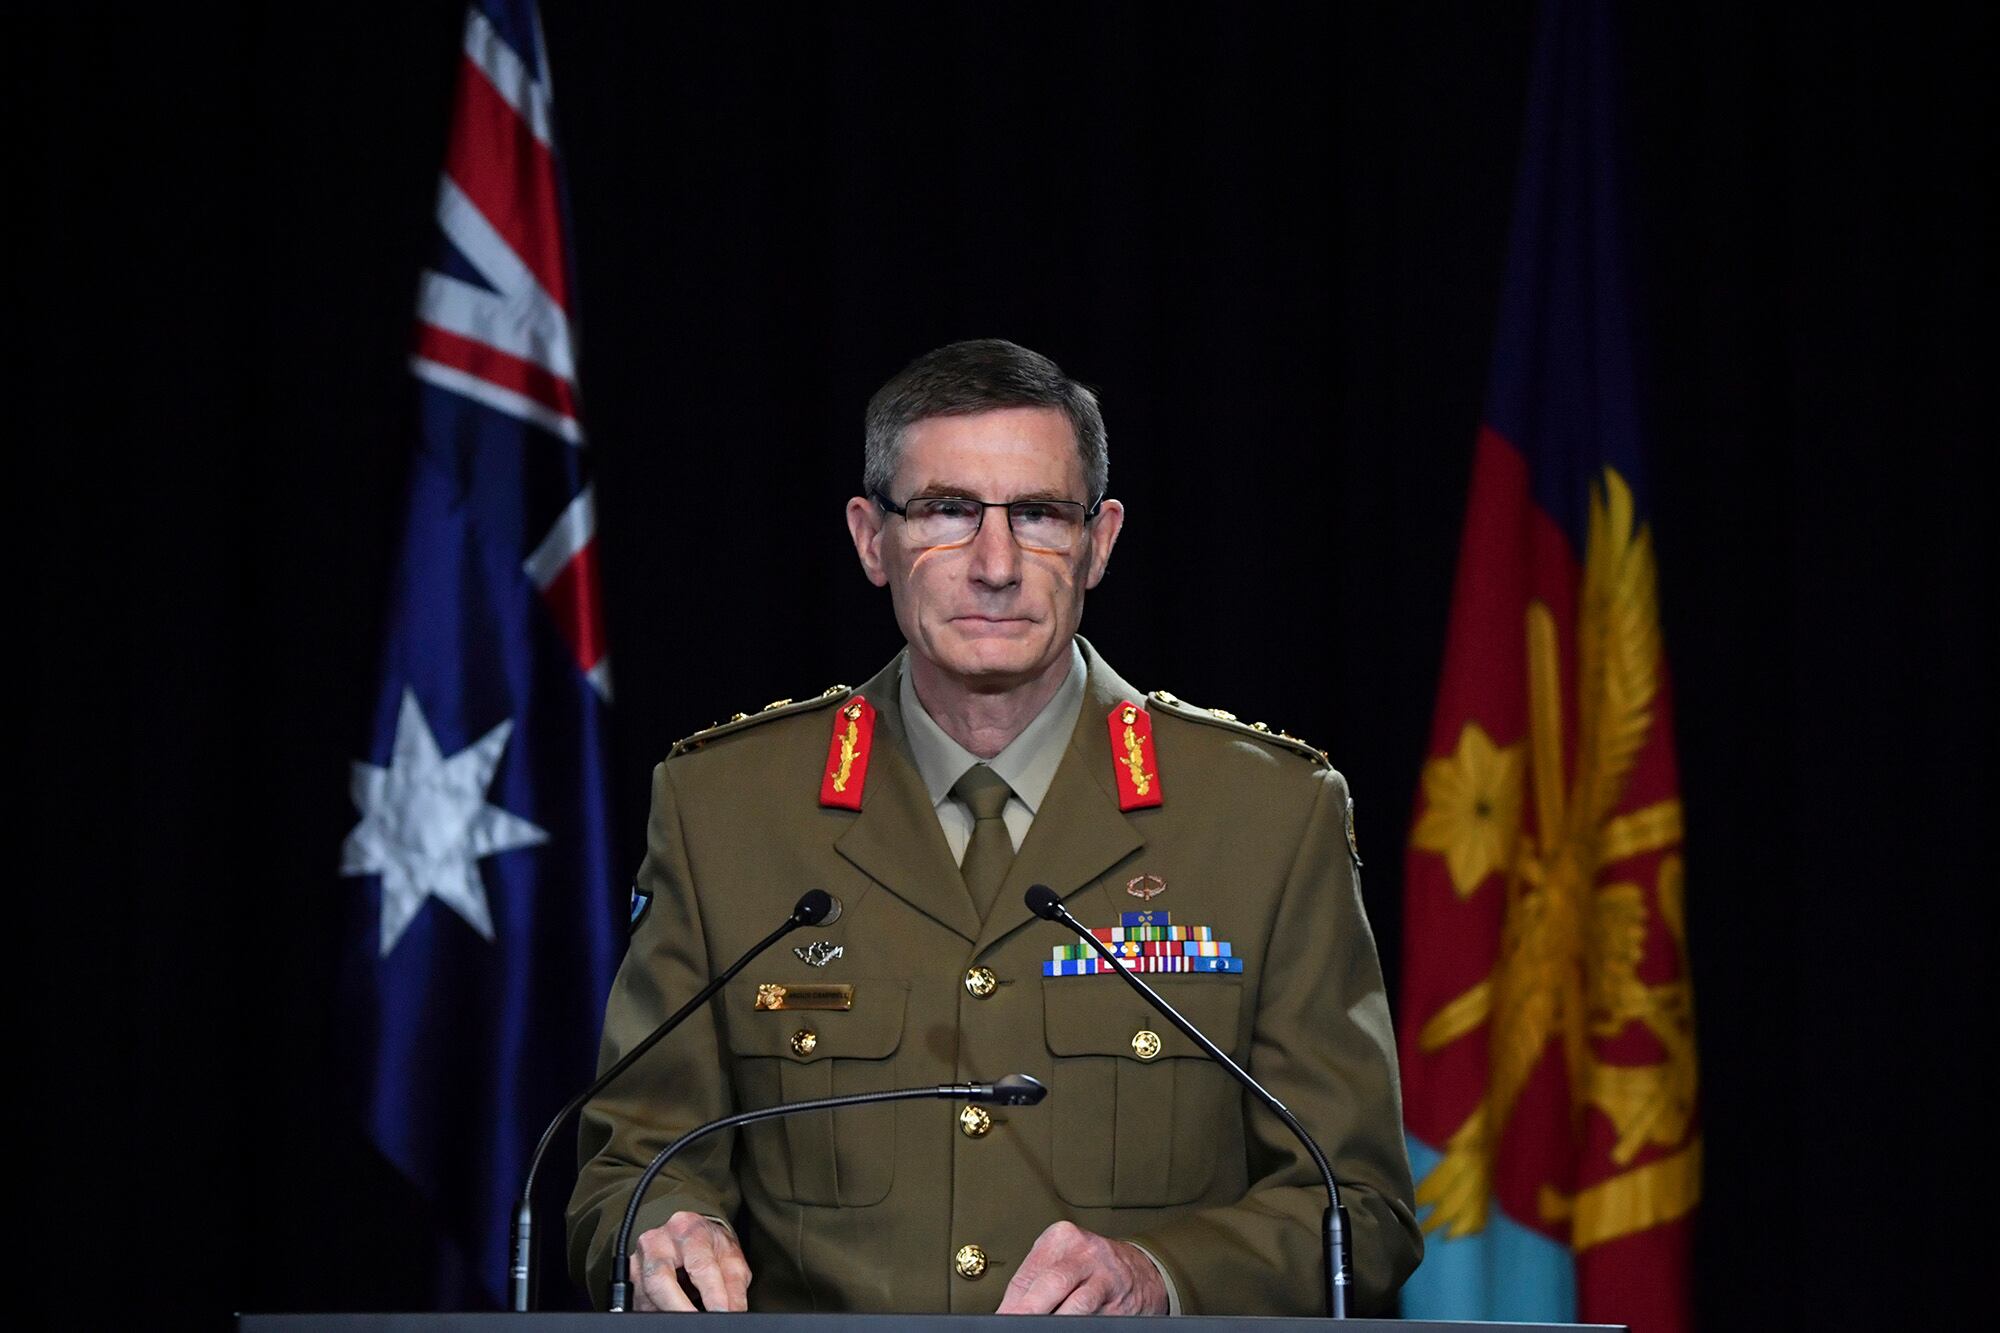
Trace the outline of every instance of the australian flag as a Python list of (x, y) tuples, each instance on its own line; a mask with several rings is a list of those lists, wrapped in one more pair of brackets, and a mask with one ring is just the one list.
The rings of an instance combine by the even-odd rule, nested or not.
[(493, 1308), (504, 1302), (513, 1204), (540, 1127), (593, 1072), (596, 1031), (621, 938), (608, 832), (604, 737), (610, 681), (597, 572), (594, 506), (578, 409), (574, 310), (546, 54), (532, 0), (477, 0), (467, 12), (450, 137), (437, 195), (437, 256), (419, 283), (413, 358), (417, 437), (371, 740), (350, 781), (359, 821), (343, 844), (342, 873), (354, 877), (346, 993), (367, 1130), (380, 1149), (430, 1200), (440, 1227), (435, 1300), (441, 1309)]

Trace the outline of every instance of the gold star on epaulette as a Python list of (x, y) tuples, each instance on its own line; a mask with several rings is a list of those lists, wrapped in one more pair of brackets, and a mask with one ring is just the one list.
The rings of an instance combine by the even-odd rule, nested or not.
[(849, 686), (842, 684), (830, 687), (817, 696), (802, 700), (787, 698), (772, 701), (754, 713), (735, 712), (725, 721), (714, 724), (674, 743), (669, 752), (670, 758), (691, 752), (718, 738), (763, 721), (820, 708), (848, 696), (852, 691)]
[(1201, 707), (1182, 700), (1168, 691), (1157, 690), (1148, 695), (1149, 699), (1161, 705), (1172, 715), (1229, 729), (1245, 731), (1312, 759), (1321, 765), (1330, 766), (1330, 761), (1323, 751), (1281, 729), (1275, 730), (1262, 721), (1245, 723), (1228, 710)]

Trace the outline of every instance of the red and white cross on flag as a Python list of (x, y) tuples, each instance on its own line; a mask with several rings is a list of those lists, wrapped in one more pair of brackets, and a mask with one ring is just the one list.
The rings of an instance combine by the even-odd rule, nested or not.
[[(448, 152), (440, 177), (435, 215), (445, 244), (441, 263), (421, 274), (411, 370), (419, 379), (582, 447), (572, 303), (549, 84), (538, 22), (530, 5), (473, 4), (467, 12)], [(610, 697), (610, 672), (598, 591), (594, 492), (586, 482), (546, 530), (523, 563), (581, 669), (601, 696)]]

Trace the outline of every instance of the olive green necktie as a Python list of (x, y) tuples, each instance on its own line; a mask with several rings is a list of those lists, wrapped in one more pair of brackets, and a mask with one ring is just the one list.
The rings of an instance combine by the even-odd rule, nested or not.
[(951, 795), (972, 810), (975, 821), (961, 864), (961, 873), (982, 921), (990, 911), (1014, 857), (1014, 848), (1002, 815), (1012, 791), (1007, 782), (986, 765), (980, 764), (968, 770), (951, 789)]

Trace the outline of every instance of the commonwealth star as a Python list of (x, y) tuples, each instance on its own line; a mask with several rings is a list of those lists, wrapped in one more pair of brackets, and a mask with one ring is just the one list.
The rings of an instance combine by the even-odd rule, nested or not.
[(351, 796), (362, 818), (343, 843), (342, 875), (380, 874), (381, 880), (380, 956), (387, 957), (428, 896), (451, 908), (489, 942), (494, 938), (494, 924), (477, 862), (484, 857), (548, 841), (548, 833), (531, 822), (486, 801), (486, 794), (512, 729), (512, 720), (503, 721), (472, 745), (449, 758), (444, 757), (411, 689), (404, 689), (388, 768), (358, 761), (352, 765)]

